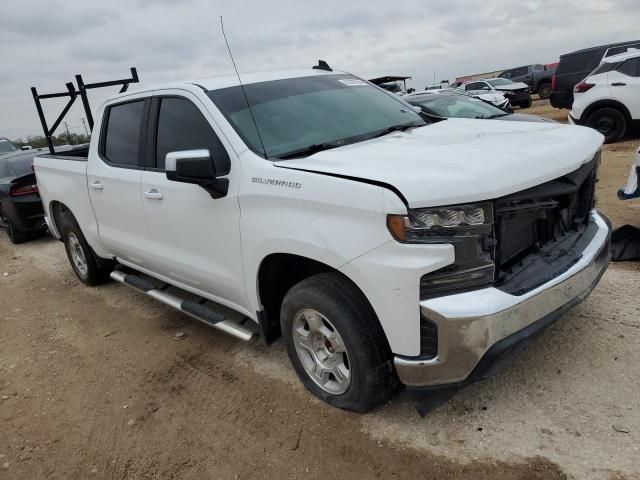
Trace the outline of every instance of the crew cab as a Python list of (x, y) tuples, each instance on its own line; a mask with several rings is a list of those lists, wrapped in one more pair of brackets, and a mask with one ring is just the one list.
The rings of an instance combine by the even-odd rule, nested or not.
[(434, 407), (463, 386), (494, 373), (515, 350), (589, 294), (609, 264), (609, 230), (608, 220), (594, 209), (594, 187), (603, 137), (592, 129), (558, 124), (457, 119), (427, 125), (403, 99), (346, 72), (311, 70), (246, 74), (241, 78), (227, 76), (128, 91), (108, 99), (98, 111), (89, 150), (36, 157), (35, 170), (50, 232), (64, 242), (71, 266), (81, 281), (91, 286), (112, 278), (245, 341), (258, 336), (268, 343), (282, 337), (293, 367), (307, 389), (333, 406), (361, 412), (385, 402), (401, 383)]

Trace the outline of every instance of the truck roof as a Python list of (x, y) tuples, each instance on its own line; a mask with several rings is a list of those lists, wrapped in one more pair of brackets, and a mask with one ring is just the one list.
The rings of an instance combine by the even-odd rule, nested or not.
[[(214, 76), (190, 81), (180, 81), (151, 85), (129, 90), (124, 93), (114, 95), (108, 98), (108, 101), (132, 94), (169, 88), (177, 88), (196, 85), (208, 91), (230, 87), (239, 85), (238, 77), (235, 75)], [(340, 71), (330, 71), (315, 69), (302, 69), (298, 70), (268, 71), (260, 72), (241, 73), (241, 78), (244, 85), (269, 81), (310, 76), (341, 74), (348, 73)]]

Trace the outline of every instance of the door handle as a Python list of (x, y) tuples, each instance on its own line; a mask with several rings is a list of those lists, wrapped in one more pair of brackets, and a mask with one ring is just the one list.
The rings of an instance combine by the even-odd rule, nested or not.
[(89, 186), (95, 190), (103, 190), (103, 185), (100, 181), (96, 180), (94, 180)]
[(623, 82), (615, 82), (610, 85), (614, 86), (626, 86), (627, 84)]
[(152, 189), (147, 191), (146, 192), (145, 190), (144, 195), (146, 198), (159, 200), (163, 199), (163, 194), (157, 190), (156, 189)]

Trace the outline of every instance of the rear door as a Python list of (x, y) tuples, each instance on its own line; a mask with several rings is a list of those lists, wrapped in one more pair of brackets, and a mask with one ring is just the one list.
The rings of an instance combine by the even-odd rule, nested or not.
[(146, 123), (151, 102), (150, 98), (140, 98), (108, 106), (105, 110), (101, 125), (98, 156), (90, 158), (87, 168), (87, 178), (89, 194), (98, 225), (98, 233), (103, 244), (117, 257), (142, 265), (148, 237), (144, 219), (140, 189), (140, 183), (145, 161)]
[(634, 120), (640, 119), (640, 57), (628, 59), (620, 64), (617, 69), (608, 73), (608, 82), (611, 89), (612, 96), (626, 106)]
[[(155, 98), (152, 109), (152, 134), (149, 140), (152, 167), (147, 169), (142, 176), (143, 205), (150, 238), (148, 251), (153, 270), (206, 294), (218, 301), (229, 306), (246, 306), (240, 243), (240, 210), (237, 196), (239, 169), (239, 164), (235, 154), (198, 98), (188, 92), (178, 90)], [(229, 181), (229, 190), (225, 197), (214, 199), (207, 191), (196, 185), (171, 181), (166, 178), (164, 164), (166, 153), (193, 149), (209, 149), (218, 176), (225, 176)]]

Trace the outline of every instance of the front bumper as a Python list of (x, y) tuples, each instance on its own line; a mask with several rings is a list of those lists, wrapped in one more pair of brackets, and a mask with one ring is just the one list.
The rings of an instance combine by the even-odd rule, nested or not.
[(606, 218), (594, 211), (591, 216), (599, 229), (583, 252), (582, 257), (568, 270), (532, 291), (519, 296), (511, 295), (494, 287), (420, 301), (421, 314), (436, 324), (438, 329), (438, 355), (434, 358), (426, 359), (398, 356), (394, 359), (395, 368), (402, 383), (408, 386), (427, 388), (462, 385), (484, 378), (495, 371), (496, 361), (504, 357), (504, 353), (550, 324), (568, 310), (585, 299), (597, 284), (609, 264), (610, 226)]

